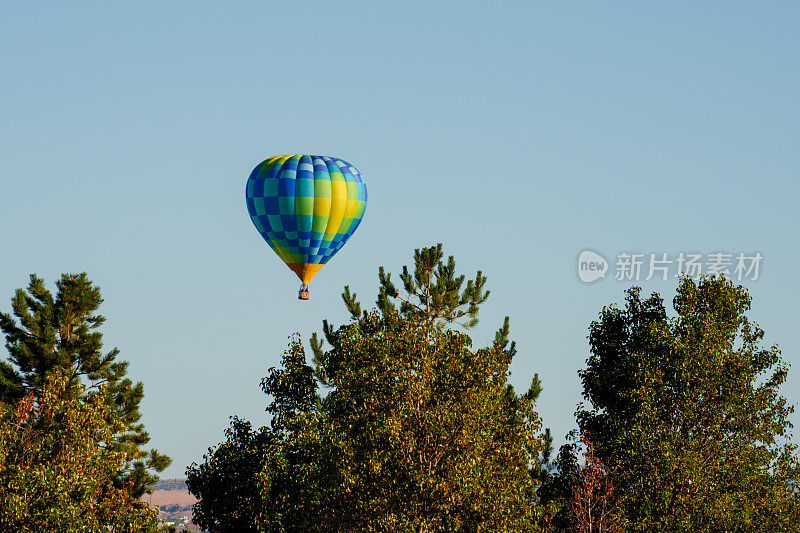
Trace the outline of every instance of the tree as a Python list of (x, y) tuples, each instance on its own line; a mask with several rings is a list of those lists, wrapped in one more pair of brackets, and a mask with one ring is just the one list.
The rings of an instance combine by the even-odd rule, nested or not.
[(577, 470), (571, 489), (571, 498), (569, 510), (579, 533), (616, 533), (619, 529), (615, 520), (615, 516), (617, 499), (611, 482), (602, 462), (594, 453), (594, 446), (589, 439), (590, 435), (586, 431), (580, 438), (580, 442), (584, 447), (584, 465)]
[[(400, 300), (400, 314), (407, 319), (416, 319), (426, 324), (432, 324), (439, 328), (454, 323), (470, 328), (477, 325), (479, 305), (486, 301), (490, 293), (483, 290), (487, 279), (478, 271), (474, 280), (468, 280), (465, 288), (461, 291), (465, 275), (455, 276), (455, 261), (453, 256), (449, 256), (447, 264), (443, 262), (442, 243), (432, 247), (415, 250), (415, 267), (413, 277), (405, 265), (400, 277), (407, 295), (403, 297), (391, 281), (391, 275), (386, 273), (382, 266), (379, 270), (380, 287), (377, 305), (384, 316), (390, 316), (397, 312), (393, 299)], [(360, 307), (354, 294), (350, 294), (349, 287), (345, 287), (344, 301), (354, 319), (359, 319)]]
[(138, 498), (159, 478), (150, 471), (160, 472), (169, 465), (170, 459), (154, 450), (145, 451), (140, 448), (150, 440), (140, 419), (139, 405), (143, 396), (143, 385), (126, 378), (128, 362), (116, 360), (120, 350), (115, 348), (106, 353), (102, 352), (102, 333), (98, 330), (106, 320), (97, 311), (102, 302), (100, 289), (92, 284), (85, 273), (77, 274), (63, 274), (56, 284), (58, 290), (55, 296), (46, 288), (43, 279), (31, 274), (27, 290), (18, 289), (12, 300), (13, 315), (0, 312), (0, 328), (5, 336), (9, 360), (0, 364), (0, 401), (15, 402), (31, 393), (38, 399), (43, 393), (43, 386), (54, 372), (61, 372), (68, 379), (64, 392), (87, 401), (102, 391), (103, 400), (108, 407), (108, 425), (118, 430), (103, 443), (109, 450), (120, 453), (126, 459), (113, 481), (116, 487), (126, 486), (133, 497)]
[(193, 522), (205, 530), (216, 533), (258, 531), (258, 525), (263, 506), (263, 501), (260, 494), (259, 476), (264, 468), (265, 457), (273, 437), (267, 427), (255, 432), (250, 423), (232, 416), (230, 427), (225, 431), (226, 441), (207, 451), (202, 464), (194, 463), (187, 468), (187, 489), (199, 499), (193, 509)]
[[(541, 388), (537, 376), (526, 394), (517, 395), (508, 382), (508, 368), (516, 349), (508, 340), (508, 318), (489, 347), (473, 350), (470, 337), (449, 327), (458, 324), (469, 327), (477, 323), (478, 307), (488, 297), (480, 271), (472, 281), (456, 275), (454, 258), (444, 262), (441, 245), (416, 251), (414, 275), (405, 267), (401, 276), (406, 292), (402, 297), (383, 268), (379, 270), (378, 310), (363, 312), (355, 294), (346, 286), (342, 297), (353, 319), (336, 329), (326, 321), (322, 325), (327, 346), (315, 335), (311, 338), (315, 367), (307, 364), (303, 344), (294, 336), (278, 370), (272, 367), (261, 388), (274, 399), (267, 410), (273, 415), (272, 426), (255, 433), (248, 429), (244, 439), (229, 431), (228, 440), (204, 457), (204, 464), (189, 468), (190, 488), (204, 486), (221, 457), (246, 454), (252, 444), (260, 450), (260, 472), (256, 477), (262, 513), (250, 513), (249, 531), (535, 531), (535, 498), (540, 454), (546, 446), (534, 405)], [(213, 510), (205, 504), (219, 501), (208, 493), (201, 493), (198, 508), (221, 517), (228, 507)], [(208, 531), (233, 531), (230, 523)], [(222, 478), (236, 475), (227, 471)]]
[(597, 457), (606, 465), (615, 488), (623, 494), (621, 524), (624, 531), (717, 532), (796, 532), (800, 517), (800, 465), (795, 454), (797, 447), (789, 442), (791, 407), (778, 391), (788, 372), (777, 347), (762, 347), (764, 332), (746, 317), (752, 300), (746, 290), (719, 276), (696, 281), (682, 278), (673, 303), (676, 315), (669, 319), (659, 294), (642, 301), (638, 287), (628, 290), (625, 309), (607, 306), (590, 328), (591, 354), (581, 375), (584, 396), (590, 405), (579, 407), (578, 422), (581, 430), (590, 432)]
[(471, 351), (469, 337), (458, 332), (430, 330), (419, 324), (381, 319), (377, 314), (371, 314), (355, 323), (338, 328), (330, 340), (332, 348), (320, 356), (331, 389), (323, 405), (322, 447), (324, 456), (335, 458), (336, 483), (326, 486), (322, 500), (331, 511), (330, 520), (349, 530), (378, 531), (523, 531), (531, 527), (534, 516), (532, 497), (537, 485), (529, 473), (543, 447), (538, 416), (533, 410), (534, 394), (518, 396), (509, 390), (507, 382), (509, 355), (497, 346)]
[[(546, 463), (543, 467), (542, 484), (537, 492), (541, 513), (540, 523), (543, 533), (617, 533), (621, 531), (619, 524), (620, 504), (624, 495), (615, 488), (607, 467), (595, 453), (595, 447), (587, 431), (577, 437), (575, 430), (568, 435), (568, 441), (561, 448), (555, 461)], [(578, 461), (582, 455), (583, 462)]]
[[(157, 528), (157, 512), (132, 496), (127, 486), (115, 487), (110, 481), (125, 464), (125, 454), (105, 445), (110, 437), (121, 430), (119, 421), (109, 426), (110, 407), (105, 400), (104, 385), (92, 391), (74, 383), (61, 371), (55, 370), (41, 383), (38, 398), (32, 391), (0, 413), (0, 530), (22, 532), (62, 531), (67, 532), (154, 532)], [(71, 388), (81, 389), (81, 400)]]
[(201, 464), (194, 463), (187, 468), (187, 487), (198, 499), (193, 511), (193, 522), (211, 533), (239, 533), (263, 531), (307, 531), (322, 527), (311, 508), (311, 499), (307, 496), (308, 488), (314, 484), (313, 476), (307, 473), (323, 462), (317, 442), (305, 443), (298, 437), (302, 424), (300, 417), (306, 413), (312, 413), (317, 407), (316, 383), (312, 369), (308, 366), (299, 336), (294, 335), (282, 359), (280, 368), (270, 368), (268, 376), (262, 380), (261, 389), (273, 398), (266, 410), (272, 414), (271, 426), (254, 430), (250, 422), (232, 416), (230, 427), (225, 431), (226, 441), (208, 450)]

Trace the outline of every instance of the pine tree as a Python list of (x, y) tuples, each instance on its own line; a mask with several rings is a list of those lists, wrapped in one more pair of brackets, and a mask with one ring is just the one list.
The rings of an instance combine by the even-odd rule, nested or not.
[[(462, 291), (465, 275), (456, 276), (454, 256), (449, 256), (447, 263), (442, 262), (444, 255), (441, 242), (435, 246), (415, 250), (414, 258), (415, 262), (413, 276), (406, 265), (404, 266), (400, 278), (407, 294), (401, 295), (391, 280), (391, 274), (387, 274), (382, 266), (379, 269), (379, 295), (376, 303), (379, 310), (386, 316), (399, 312), (393, 300), (399, 300), (400, 306), (399, 313), (405, 318), (417, 318), (431, 323), (439, 328), (454, 323), (469, 329), (478, 324), (478, 307), (488, 299), (490, 292), (483, 290), (487, 279), (479, 270), (474, 280), (468, 280)], [(361, 307), (354, 294), (350, 292), (350, 287), (346, 285), (343, 300), (354, 319), (358, 319), (361, 314)]]
[[(469, 280), (462, 290), (466, 276), (455, 274), (455, 259), (451, 254), (445, 264), (442, 243), (433, 246), (415, 250), (413, 276), (407, 266), (403, 266), (401, 277), (406, 294), (399, 292), (383, 266), (379, 267), (379, 290), (376, 305), (385, 320), (394, 317), (415, 321), (428, 330), (436, 329), (441, 330), (448, 326), (457, 325), (469, 330), (477, 325), (479, 306), (489, 298), (490, 291), (484, 289), (487, 280), (480, 270), (476, 273), (475, 279)], [(512, 341), (509, 346), (509, 317), (505, 316), (503, 325), (495, 335), (494, 345), (507, 352), (511, 359), (516, 353), (516, 343)], [(357, 298), (347, 284), (342, 294), (342, 298), (354, 321), (367, 316)], [(321, 353), (321, 341), (315, 332), (310, 340), (315, 357)], [(324, 336), (330, 340), (333, 329), (327, 320), (323, 320)], [(538, 385), (538, 375), (533, 379)], [(399, 310), (394, 300), (400, 303)]]
[(68, 393), (85, 398), (90, 393), (101, 391), (109, 408), (109, 426), (122, 428), (103, 443), (112, 451), (119, 453), (125, 458), (125, 466), (114, 479), (116, 487), (126, 486), (134, 497), (140, 497), (159, 478), (151, 471), (162, 472), (170, 463), (171, 459), (155, 450), (146, 451), (141, 448), (149, 441), (149, 436), (140, 420), (139, 406), (144, 394), (142, 382), (134, 383), (126, 377), (128, 362), (117, 360), (118, 348), (103, 352), (101, 327), (106, 319), (97, 312), (103, 300), (99, 288), (93, 285), (85, 273), (77, 274), (63, 274), (58, 282), (55, 296), (48, 290), (41, 278), (31, 274), (27, 290), (18, 289), (12, 300), (13, 315), (0, 312), (0, 329), (5, 336), (9, 359), (0, 364), (0, 402), (13, 403), (31, 391), (37, 399), (42, 393), (42, 385), (57, 370), (66, 376)]

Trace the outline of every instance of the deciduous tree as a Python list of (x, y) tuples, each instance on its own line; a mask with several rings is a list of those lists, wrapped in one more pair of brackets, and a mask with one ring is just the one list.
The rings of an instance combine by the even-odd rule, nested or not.
[(121, 429), (121, 422), (109, 416), (111, 407), (106, 403), (104, 385), (89, 392), (85, 386), (73, 382), (61, 371), (55, 370), (40, 382), (36, 396), (33, 391), (0, 412), (0, 531), (28, 532), (35, 533), (54, 531), (73, 532), (126, 532), (135, 533), (154, 532), (157, 528), (157, 512), (132, 496), (128, 486), (116, 487), (111, 481), (125, 464), (125, 453), (106, 445)]
[(642, 300), (638, 287), (628, 290), (625, 307), (607, 306), (590, 328), (591, 354), (580, 376), (587, 405), (578, 409), (579, 428), (591, 432), (596, 454), (609, 469), (615, 488), (622, 493), (623, 530), (633, 532), (797, 532), (800, 515), (800, 471), (795, 446), (788, 441), (792, 408), (778, 390), (786, 378), (788, 368), (777, 347), (763, 347), (764, 331), (748, 319), (751, 298), (746, 290), (719, 276), (695, 280), (682, 278), (673, 302), (675, 315), (670, 318), (658, 293)]
[[(190, 487), (202, 485), (228, 445), (256, 446), (261, 452), (259, 480), (262, 515), (252, 514), (249, 531), (414, 531), (418, 532), (495, 531), (536, 530), (535, 492), (540, 472), (538, 459), (546, 444), (534, 405), (542, 386), (535, 376), (529, 391), (518, 395), (508, 382), (509, 366), (516, 349), (508, 340), (508, 318), (489, 347), (473, 349), (470, 336), (451, 327), (458, 324), (468, 328), (477, 322), (478, 307), (488, 296), (480, 271), (472, 281), (456, 275), (454, 258), (444, 261), (440, 245), (416, 251), (414, 271), (404, 268), (401, 277), (405, 291), (402, 296), (382, 267), (379, 272), (378, 309), (366, 312), (347, 286), (342, 296), (353, 320), (337, 328), (323, 322), (324, 341), (313, 335), (314, 369), (308, 364), (300, 338), (293, 339), (279, 369), (271, 369), (261, 386), (271, 397), (272, 426), (261, 430), (266, 436), (258, 441), (248, 429), (246, 438), (231, 438), (204, 458), (204, 464), (189, 467)], [(215, 498), (201, 494), (201, 506)], [(214, 531), (230, 531), (224, 523)]]

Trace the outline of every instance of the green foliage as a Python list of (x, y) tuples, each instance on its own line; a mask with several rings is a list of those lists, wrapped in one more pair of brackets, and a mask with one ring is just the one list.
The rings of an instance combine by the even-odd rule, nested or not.
[(311, 511), (314, 499), (309, 494), (315, 483), (313, 472), (322, 460), (317, 442), (307, 442), (299, 436), (305, 426), (301, 416), (317, 409), (316, 383), (312, 370), (306, 363), (304, 350), (298, 336), (294, 336), (281, 361), (281, 368), (270, 368), (268, 376), (262, 380), (262, 390), (273, 398), (266, 410), (273, 415), (271, 426), (254, 430), (249, 422), (234, 417), (225, 433), (226, 441), (208, 451), (201, 464), (194, 463), (187, 468), (187, 488), (199, 499), (193, 511), (193, 521), (211, 533), (230, 533), (268, 531), (308, 531), (321, 526), (313, 522), (319, 514)]
[(764, 332), (746, 317), (751, 299), (746, 291), (723, 278), (713, 277), (696, 282), (683, 278), (674, 300), (675, 318), (668, 318), (661, 298), (656, 294), (642, 301), (638, 287), (628, 291), (625, 308), (606, 307), (590, 328), (591, 355), (580, 375), (588, 406), (578, 409), (579, 428), (591, 433), (597, 455), (607, 467), (614, 485), (624, 496), (621, 501), (623, 531), (636, 532), (665, 531), (684, 532), (796, 532), (800, 517), (800, 466), (795, 456), (796, 446), (788, 442), (792, 408), (778, 392), (786, 378), (787, 366), (776, 347), (762, 347)]
[[(315, 335), (311, 338), (315, 368), (307, 365), (303, 344), (294, 336), (278, 370), (272, 367), (261, 388), (274, 399), (267, 409), (273, 416), (271, 427), (255, 431), (235, 419), (224, 443), (208, 452), (202, 465), (192, 465), (187, 472), (190, 490), (201, 499), (195, 512), (211, 533), (233, 531), (387, 531), (447, 532), (466, 531), (536, 531), (535, 492), (541, 472), (539, 456), (547, 446), (534, 405), (542, 386), (536, 376), (528, 392), (518, 396), (508, 382), (508, 368), (516, 349), (508, 340), (509, 324), (507, 318), (491, 346), (473, 350), (470, 336), (447, 328), (448, 324), (475, 325), (480, 304), (486, 300), (485, 279), (480, 273), (464, 286), (465, 276), (456, 276), (454, 259), (443, 263), (441, 245), (416, 252), (413, 276), (406, 267), (401, 277), (409, 297), (400, 297), (382, 267), (379, 272), (380, 288), (377, 311), (363, 312), (355, 294), (346, 286), (343, 299), (354, 320), (338, 328), (323, 322), (325, 342)], [(253, 495), (257, 508), (235, 505), (239, 495)], [(238, 493), (226, 501), (224, 490)], [(243, 516), (230, 516), (239, 509)]]
[(193, 464), (187, 470), (187, 488), (199, 500), (193, 511), (193, 521), (205, 530), (212, 532), (241, 532), (256, 531), (257, 520), (262, 508), (258, 478), (263, 466), (264, 455), (271, 439), (268, 431), (254, 432), (250, 423), (232, 416), (231, 426), (225, 432), (227, 441), (207, 451), (202, 464)]
[(315, 408), (319, 398), (316, 393), (318, 385), (313, 371), (306, 363), (305, 352), (300, 341), (299, 337), (293, 337), (289, 348), (282, 356), (282, 369), (270, 368), (269, 375), (262, 380), (261, 387), (264, 393), (274, 398), (266, 410), (272, 415), (272, 432), (285, 440), (298, 429), (298, 424), (302, 422), (300, 418), (302, 414), (310, 412)]
[[(400, 315), (405, 318), (431, 322), (440, 328), (453, 322), (469, 328), (478, 324), (478, 306), (486, 301), (490, 293), (483, 290), (487, 278), (479, 270), (474, 280), (468, 280), (462, 291), (465, 275), (456, 276), (454, 256), (449, 256), (447, 263), (443, 262), (442, 243), (432, 247), (415, 250), (415, 263), (413, 275), (405, 265), (400, 276), (406, 295), (401, 295), (391, 280), (391, 274), (387, 274), (382, 266), (379, 270), (380, 289), (376, 304), (384, 317), (397, 313), (397, 308), (393, 300), (400, 300)], [(354, 319), (361, 317), (361, 307), (347, 285), (343, 298), (347, 307)]]
[(526, 531), (535, 519), (532, 496), (537, 484), (530, 471), (544, 447), (539, 420), (534, 410), (536, 389), (517, 397), (507, 383), (510, 354), (497, 346), (472, 351), (469, 336), (450, 330), (433, 330), (413, 318), (403, 319), (371, 313), (353, 323), (340, 327), (328, 338), (332, 348), (316, 355), (332, 390), (324, 400), (317, 424), (323, 455), (333, 461), (334, 478), (324, 486), (321, 498), (327, 521), (343, 531)]
[(5, 336), (9, 360), (0, 364), (0, 401), (13, 403), (32, 391), (36, 398), (41, 397), (43, 385), (55, 371), (66, 375), (69, 394), (86, 399), (89, 393), (101, 393), (108, 408), (108, 425), (119, 429), (105, 440), (104, 446), (123, 455), (125, 461), (114, 481), (116, 487), (126, 486), (133, 497), (139, 498), (158, 478), (150, 471), (162, 471), (169, 465), (170, 459), (154, 450), (146, 451), (141, 449), (150, 439), (140, 421), (139, 405), (143, 397), (143, 385), (126, 378), (128, 362), (116, 360), (120, 350), (115, 348), (104, 354), (102, 348), (102, 333), (98, 330), (106, 320), (96, 312), (103, 301), (98, 287), (92, 285), (85, 274), (63, 274), (56, 285), (58, 290), (55, 296), (46, 288), (42, 279), (32, 274), (27, 290), (18, 289), (12, 300), (13, 315), (0, 312), (0, 328)]
[[(109, 426), (110, 409), (104, 398), (104, 386), (88, 392), (83, 386), (74, 384), (61, 372), (55, 369), (40, 385), (38, 398), (31, 392), (0, 413), (0, 531), (24, 532), (62, 531), (67, 532), (151, 532), (157, 530), (157, 513), (132, 496), (128, 486), (114, 487), (110, 481), (125, 464), (125, 454), (105, 445), (111, 436), (121, 430), (119, 422)], [(75, 398), (75, 387), (82, 392), (82, 400)]]

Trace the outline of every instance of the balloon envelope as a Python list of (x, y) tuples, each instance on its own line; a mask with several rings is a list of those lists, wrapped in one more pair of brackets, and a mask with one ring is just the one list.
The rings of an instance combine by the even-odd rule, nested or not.
[(363, 218), (367, 197), (366, 187), (358, 170), (347, 162), (333, 157), (313, 155), (282, 155), (269, 158), (255, 167), (247, 181), (246, 190), (246, 203), (252, 221), (266, 242), (299, 278), (304, 285), (308, 284), (323, 265), (327, 263), (350, 238)]

